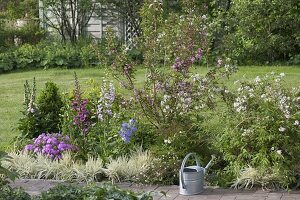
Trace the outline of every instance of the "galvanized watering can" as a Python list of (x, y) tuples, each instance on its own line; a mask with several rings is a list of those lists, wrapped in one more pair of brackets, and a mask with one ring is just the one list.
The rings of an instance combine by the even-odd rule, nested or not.
[[(206, 172), (206, 171), (211, 164), (214, 158), (214, 156), (212, 156), (212, 158), (206, 166), (205, 168), (201, 167), (198, 159), (196, 153), (190, 153), (188, 154), (187, 154), (182, 163), (181, 168), (179, 174), (179, 180), (180, 192), (178, 192), (182, 195), (194, 195), (203, 192), (204, 188), (204, 176)], [(186, 162), (190, 156), (194, 157), (196, 161), (196, 166), (191, 166), (185, 167)]]

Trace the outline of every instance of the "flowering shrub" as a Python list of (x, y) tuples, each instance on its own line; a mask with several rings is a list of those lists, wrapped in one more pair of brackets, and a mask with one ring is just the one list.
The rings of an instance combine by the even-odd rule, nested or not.
[(54, 160), (57, 160), (62, 158), (62, 153), (66, 151), (75, 151), (79, 149), (75, 146), (70, 144), (70, 138), (59, 133), (47, 134), (43, 133), (36, 138), (34, 139), (34, 143), (25, 146), (25, 150), (33, 153), (38, 154), (38, 153), (46, 156)]
[[(174, 183), (177, 178), (172, 172), (178, 171), (178, 162), (174, 164), (174, 160), (182, 158), (189, 152), (193, 151), (201, 153), (205, 158), (208, 153), (208, 135), (202, 130), (201, 125), (204, 117), (207, 113), (208, 109), (213, 109), (221, 96), (220, 94), (225, 93), (226, 87), (222, 83), (222, 79), (228, 77), (235, 69), (229, 65), (229, 60), (219, 61), (218, 66), (209, 70), (207, 74), (203, 75), (195, 74), (191, 73), (191, 69), (194, 64), (202, 61), (206, 56), (208, 47), (207, 42), (207, 21), (205, 16), (201, 16), (197, 12), (198, 7), (195, 1), (181, 1), (180, 3), (184, 11), (182, 15), (164, 12), (164, 1), (145, 1), (141, 14), (142, 19), (141, 26), (143, 30), (143, 42), (145, 63), (147, 70), (146, 79), (142, 86), (136, 84), (135, 75), (136, 65), (123, 55), (119, 54), (116, 58), (111, 68), (111, 73), (121, 84), (125, 89), (129, 90), (130, 94), (135, 106), (133, 110), (137, 120), (153, 126), (151, 132), (139, 131), (133, 136), (142, 136), (141, 139), (131, 138), (134, 141), (143, 141), (144, 138), (152, 144), (145, 144), (151, 149), (160, 149), (164, 140), (173, 139), (172, 148), (165, 148), (163, 154), (159, 150), (154, 151), (154, 155), (160, 157), (164, 156), (164, 159), (157, 160), (154, 167), (160, 169), (154, 172), (160, 171), (163, 173), (153, 173), (152, 180), (162, 180), (167, 183)], [(121, 131), (121, 135), (125, 141), (130, 141), (131, 133), (126, 125)], [(162, 59), (165, 65), (169, 65), (169, 69), (160, 69), (159, 66), (162, 65)], [(154, 136), (155, 141), (149, 140), (147, 134)], [(177, 136), (181, 140), (176, 140)], [(167, 20), (163, 20), (166, 16)]]
[(252, 81), (239, 82), (239, 86), (236, 92), (233, 93), (229, 101), (230, 108), (229, 112), (225, 115), (223, 120), (225, 131), (218, 136), (215, 144), (224, 156), (224, 160), (228, 162), (225, 173), (230, 174), (231, 178), (237, 177), (242, 169), (250, 167), (254, 168), (266, 177), (271, 177), (274, 181), (274, 174), (278, 175), (275, 182), (282, 186), (287, 187), (289, 184), (295, 182), (295, 175), (300, 172), (297, 165), (300, 158), (299, 154), (300, 146), (300, 128), (299, 124), (300, 116), (300, 88), (295, 88), (292, 90), (285, 89), (282, 85), (282, 79), (285, 74), (276, 75), (272, 73), (262, 77), (257, 77)]

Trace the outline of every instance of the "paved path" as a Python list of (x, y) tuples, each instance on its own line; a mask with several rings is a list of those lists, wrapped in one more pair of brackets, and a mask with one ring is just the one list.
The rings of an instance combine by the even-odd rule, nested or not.
[[(158, 193), (154, 196), (154, 200), (300, 200), (300, 191), (283, 192), (276, 192), (257, 190), (238, 190), (207, 187), (203, 193), (199, 195), (189, 196), (183, 196), (178, 194), (179, 190), (178, 186), (141, 186), (129, 183), (119, 183), (118, 186), (122, 188), (127, 189), (134, 191), (154, 191)], [(20, 179), (11, 184), (14, 187), (23, 187), (29, 194), (34, 195), (38, 195), (41, 191), (45, 191), (64, 181), (43, 180), (25, 179)], [(167, 196), (163, 196), (159, 194), (160, 190), (166, 192)]]

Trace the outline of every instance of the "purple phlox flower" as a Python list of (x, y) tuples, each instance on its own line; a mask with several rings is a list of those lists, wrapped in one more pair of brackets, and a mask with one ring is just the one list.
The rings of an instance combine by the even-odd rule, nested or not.
[(28, 144), (30, 145), (26, 145), (24, 149), (27, 151), (32, 151), (34, 147), (32, 144)]
[(33, 151), (35, 152), (33, 153), (39, 153), (40, 151), (39, 147), (35, 147)]
[(58, 148), (57, 146), (58, 150), (63, 151), (67, 149), (68, 145), (65, 143), (64, 142), (63, 140), (60, 144), (59, 142)]
[(54, 137), (47, 139), (47, 143), (50, 144), (54, 144), (54, 145), (58, 143), (58, 140)]
[(45, 156), (49, 157), (54, 160), (57, 159), (61, 159), (62, 157), (62, 153), (65, 151), (74, 151), (78, 150), (78, 148), (70, 144), (70, 139), (68, 136), (64, 136), (59, 133), (47, 134), (43, 133), (35, 139), (33, 144), (26, 145), (24, 149), (30, 152), (36, 153), (37, 154), (41, 154)]

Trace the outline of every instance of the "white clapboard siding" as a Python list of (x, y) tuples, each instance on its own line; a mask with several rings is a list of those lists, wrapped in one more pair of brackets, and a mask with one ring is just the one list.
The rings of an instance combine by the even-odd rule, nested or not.
[[(123, 20), (118, 17), (118, 14), (115, 10), (114, 12), (111, 8), (110, 12), (113, 13), (113, 16), (105, 14), (106, 12), (101, 13), (100, 9), (95, 11), (94, 12), (91, 17), (88, 24), (85, 28), (86, 32), (86, 34), (91, 36), (94, 38), (102, 38), (108, 26), (112, 27), (113, 29), (117, 34), (120, 38), (125, 39), (125, 33), (124, 35), (125, 25), (123, 21)], [(46, 16), (54, 24), (58, 24), (58, 22), (56, 18), (50, 10), (46, 11), (43, 7), (43, 5), (42, 0), (39, 0), (39, 15), (41, 22), (41, 26), (50, 32), (55, 32), (55, 29), (49, 27), (45, 21)], [(103, 8), (102, 6), (102, 9), (110, 9), (108, 8)]]

